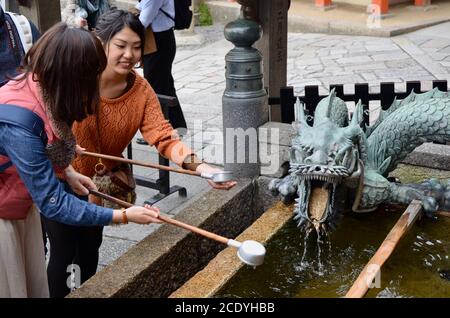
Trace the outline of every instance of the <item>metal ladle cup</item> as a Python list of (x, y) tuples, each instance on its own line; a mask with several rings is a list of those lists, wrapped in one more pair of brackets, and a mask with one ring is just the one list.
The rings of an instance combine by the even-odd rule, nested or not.
[(244, 263), (251, 266), (258, 266), (263, 263), (266, 252), (265, 247), (260, 243), (256, 241), (252, 240), (247, 240), (242, 243), (238, 241), (230, 239), (226, 245), (238, 248), (237, 255), (240, 260)]
[(212, 180), (212, 181), (217, 183), (221, 183), (233, 180), (233, 176), (231, 171), (221, 171), (223, 172), (209, 173), (205, 173), (207, 172), (201, 173), (201, 177), (207, 179)]

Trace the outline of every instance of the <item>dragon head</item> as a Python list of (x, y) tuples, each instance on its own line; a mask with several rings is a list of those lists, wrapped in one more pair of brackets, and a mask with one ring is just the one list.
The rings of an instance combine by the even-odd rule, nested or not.
[(357, 180), (360, 172), (360, 165), (361, 153), (364, 153), (364, 133), (359, 124), (362, 117), (362, 106), (358, 104), (351, 122), (348, 126), (346, 104), (340, 99), (335, 97), (334, 92), (328, 97), (322, 100), (318, 105), (315, 112), (314, 126), (308, 126), (302, 106), (297, 101), (297, 120), (294, 124), (297, 134), (292, 141), (290, 157), (290, 173), (297, 178), (298, 185), (294, 219), (298, 221), (298, 227), (314, 228), (318, 231), (326, 231), (330, 228), (334, 228), (339, 215), (339, 197), (338, 193), (344, 184)]

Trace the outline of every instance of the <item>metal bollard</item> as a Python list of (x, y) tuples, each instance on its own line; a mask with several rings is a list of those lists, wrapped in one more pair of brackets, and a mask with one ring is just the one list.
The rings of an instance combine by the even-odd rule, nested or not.
[(225, 170), (232, 171), (235, 177), (255, 177), (260, 175), (260, 165), (258, 155), (258, 136), (257, 127), (268, 121), (269, 111), (266, 101), (267, 96), (263, 85), (262, 62), (262, 57), (259, 51), (251, 46), (262, 36), (262, 27), (254, 21), (240, 17), (236, 20), (226, 25), (224, 33), (227, 40), (236, 46), (226, 56), (226, 88), (222, 100), (224, 139), (224, 162)]

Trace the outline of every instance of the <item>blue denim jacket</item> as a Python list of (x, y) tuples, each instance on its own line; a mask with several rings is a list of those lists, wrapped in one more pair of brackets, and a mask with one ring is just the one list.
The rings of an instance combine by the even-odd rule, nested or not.
[(47, 157), (44, 145), (41, 139), (26, 130), (14, 125), (0, 123), (0, 155), (7, 156), (15, 166), (21, 179), (27, 188), (31, 196), (33, 201), (38, 207), (43, 215), (52, 220), (71, 225), (107, 225), (111, 223), (113, 211), (110, 209), (97, 206), (81, 200), (70, 194), (64, 190), (64, 185), (57, 179), (50, 161)]

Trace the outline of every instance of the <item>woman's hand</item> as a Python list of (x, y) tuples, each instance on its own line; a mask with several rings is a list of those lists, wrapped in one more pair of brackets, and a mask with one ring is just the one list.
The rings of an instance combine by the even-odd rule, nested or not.
[(89, 189), (96, 190), (98, 190), (96, 186), (90, 178), (79, 173), (75, 171), (75, 169), (70, 165), (64, 170), (65, 174), (65, 180), (76, 194), (85, 196), (89, 194)]
[[(129, 222), (141, 224), (158, 223), (164, 223), (158, 218), (160, 213), (159, 208), (148, 205), (143, 206), (145, 207), (135, 206), (125, 209), (126, 216)], [(123, 212), (120, 210), (114, 210), (113, 219), (113, 223), (123, 223)]]
[[(208, 182), (211, 186), (212, 187), (216, 189), (220, 189), (227, 190), (235, 186), (238, 183), (235, 181), (228, 181), (220, 183), (213, 182), (212, 180), (207, 180)], [(222, 169), (217, 168), (210, 166), (206, 163), (202, 163), (196, 168), (196, 172), (203, 173), (211, 173), (209, 174), (219, 173), (223, 171)]]
[(127, 10), (134, 15), (134, 16), (139, 17), (141, 11), (138, 9), (134, 7), (131, 8)]
[(75, 147), (75, 151), (77, 155), (82, 155), (85, 150), (86, 152), (86, 148), (84, 148), (77, 144)]
[(77, 27), (81, 28), (85, 28), (88, 25), (87, 20), (81, 17), (76, 17), (75, 19), (75, 23)]

